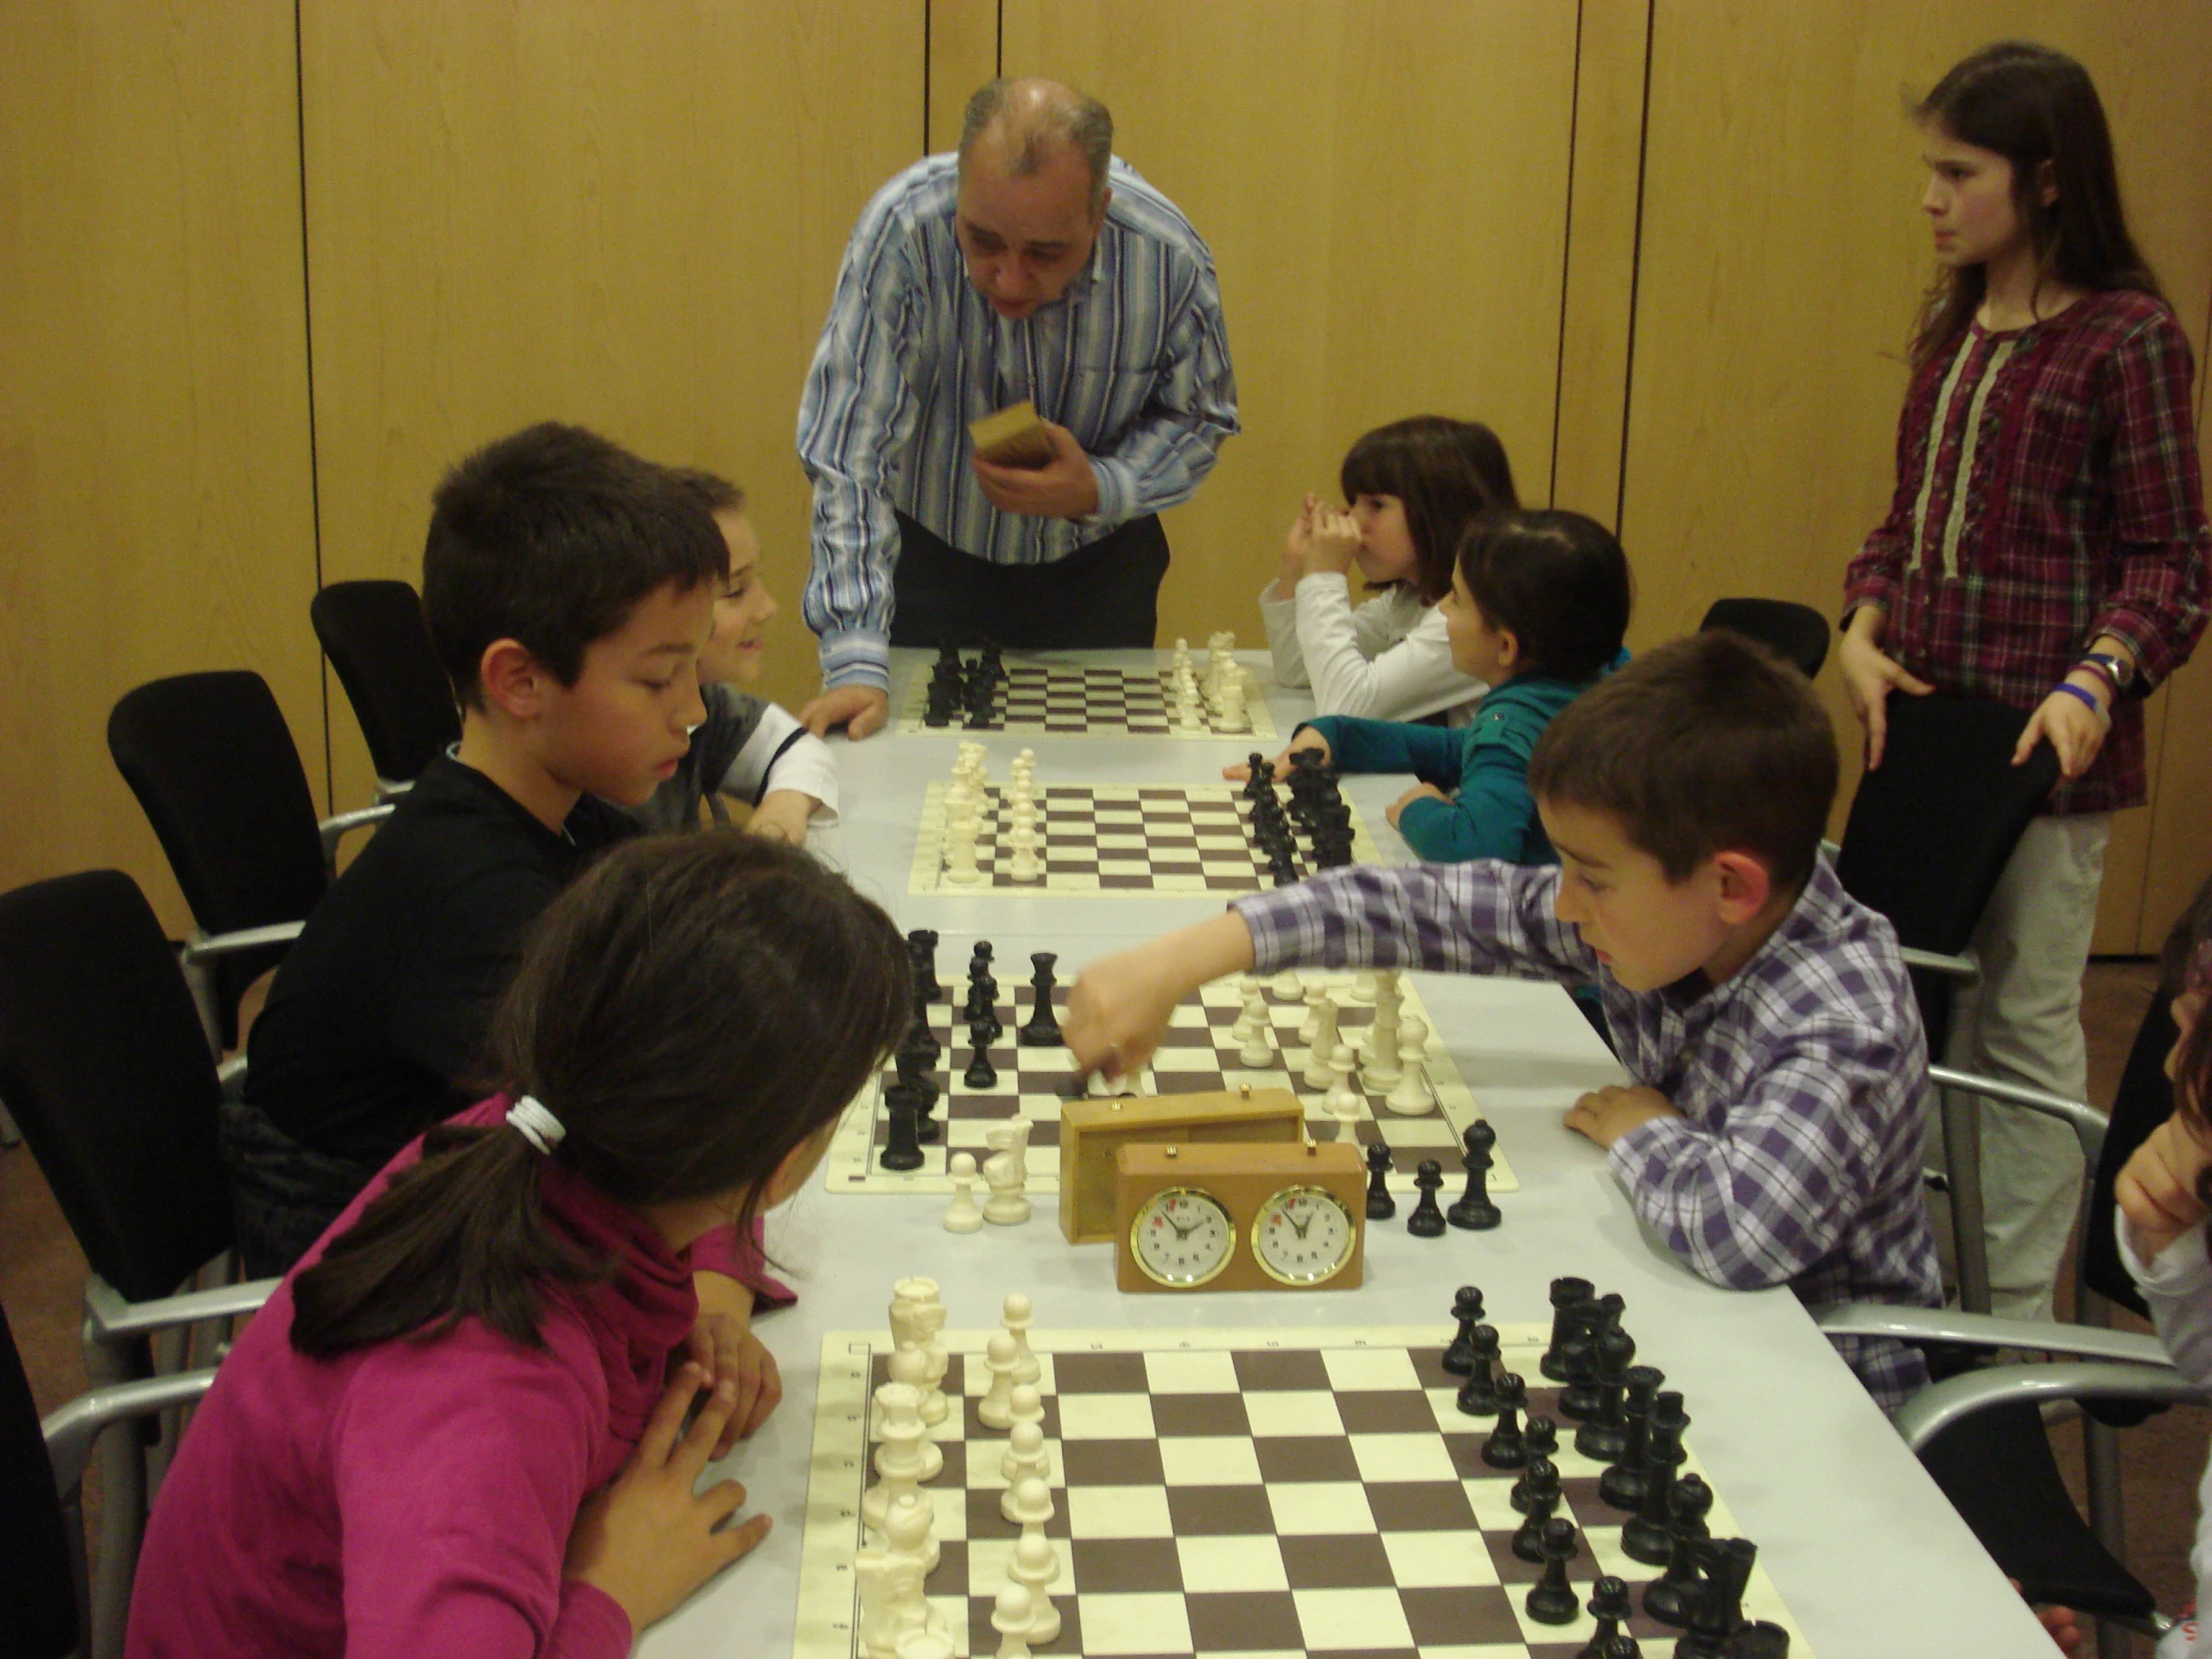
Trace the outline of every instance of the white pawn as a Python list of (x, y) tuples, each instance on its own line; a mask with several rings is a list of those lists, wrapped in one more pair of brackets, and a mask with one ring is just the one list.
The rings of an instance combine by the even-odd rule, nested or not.
[(1303, 983), (1296, 968), (1287, 967), (1275, 975), (1269, 986), (1270, 993), (1278, 999), (1287, 1001), (1300, 998), (1303, 992)]
[(1263, 1068), (1274, 1064), (1275, 1056), (1270, 1040), (1273, 1026), (1264, 995), (1255, 987), (1247, 996), (1244, 1015), (1239, 1023), (1245, 1027), (1238, 1056), (1240, 1063), (1247, 1068)]
[(1041, 1430), (1044, 1412), (1038, 1388), (1032, 1383), (1017, 1382), (1011, 1387), (1008, 1407), (1009, 1429), (1028, 1423), (1037, 1424)]
[(1010, 1426), (1008, 1448), (1001, 1458), (1000, 1472), (1007, 1485), (1001, 1500), (1002, 1515), (1010, 1522), (1018, 1520), (1012, 1512), (1014, 1487), (1024, 1478), (1034, 1478), (1049, 1483), (1051, 1479), (1049, 1454), (1046, 1450), (1041, 1422), (1016, 1421)]
[(992, 1628), (1001, 1634), (1001, 1641), (996, 1659), (1032, 1659), (1027, 1636), (1034, 1618), (1032, 1598), (1027, 1588), (1018, 1582), (1010, 1581), (998, 1591), (991, 1619)]
[(1034, 1530), (1041, 1536), (1044, 1525), (1052, 1519), (1056, 1511), (1048, 1487), (1041, 1479), (1024, 1478), (1017, 1481), (1011, 1491), (1011, 1508), (1006, 1511), (1008, 1518), (1023, 1526), (1025, 1534)]
[(954, 1197), (943, 1218), (944, 1229), (957, 1234), (969, 1234), (980, 1230), (984, 1224), (983, 1214), (972, 1193), (978, 1176), (976, 1164), (972, 1154), (961, 1152), (952, 1155), (947, 1169), (954, 1191)]
[(1043, 1534), (1026, 1532), (1018, 1541), (1008, 1569), (1010, 1579), (1024, 1587), (1031, 1595), (1032, 1621), (1027, 1638), (1032, 1645), (1048, 1645), (1060, 1636), (1062, 1625), (1061, 1617), (1049, 1596), (1048, 1587), (1062, 1575), (1056, 1547)]
[(1012, 1375), (1015, 1362), (1016, 1346), (1014, 1338), (1004, 1333), (992, 1335), (986, 1346), (985, 1363), (990, 1375), (989, 1386), (977, 1405), (977, 1418), (987, 1427), (1004, 1430), (1011, 1426), (1012, 1418), (1010, 1409), (1014, 1384)]
[(1426, 1085), (1425, 1051), (1427, 1028), (1425, 1022), (1415, 1016), (1408, 1016), (1398, 1024), (1399, 1061), (1403, 1075), (1396, 1087), (1387, 1096), (1384, 1103), (1392, 1112), (1402, 1115), (1423, 1115), (1433, 1110), (1435, 1104)]
[(889, 1507), (883, 1527), (884, 1553), (893, 1559), (902, 1558), (920, 1563), (923, 1578), (938, 1567), (941, 1549), (934, 1535), (934, 1510), (929, 1498), (916, 1493), (899, 1496)]
[(1042, 866), (1037, 856), (1033, 844), (1015, 846), (1009, 863), (1008, 874), (1013, 881), (1026, 883), (1037, 880), (1042, 873)]
[[(912, 1342), (900, 1344), (890, 1359), (887, 1368), (892, 1382), (907, 1385), (914, 1390), (916, 1417), (921, 1418), (920, 1402), (928, 1390), (928, 1357), (921, 1347)], [(917, 1478), (924, 1481), (935, 1479), (943, 1468), (943, 1453), (935, 1441), (924, 1435), (918, 1445), (922, 1464)]]
[(1014, 1381), (1018, 1383), (1036, 1384), (1041, 1379), (1041, 1366), (1030, 1346), (1027, 1334), (1034, 1324), (1033, 1307), (1029, 1297), (1020, 1293), (1011, 1293), (1004, 1300), (1002, 1307), (1002, 1327), (1016, 1342)]
[(1337, 1121), (1348, 1130), (1359, 1123), (1366, 1114), (1363, 1096), (1352, 1086), (1351, 1077), (1356, 1063), (1350, 1045), (1339, 1043), (1333, 1051), (1329, 1068), (1335, 1076), (1325, 1104)]
[(1356, 972), (1350, 994), (1353, 1000), (1363, 1003), (1374, 1003), (1377, 999), (1380, 978), (1375, 970), (1364, 968)]

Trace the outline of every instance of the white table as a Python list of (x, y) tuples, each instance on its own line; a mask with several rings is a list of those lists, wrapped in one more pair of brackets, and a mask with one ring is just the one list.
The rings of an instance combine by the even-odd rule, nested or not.
[[(770, 1248), (789, 1269), (801, 1302), (759, 1328), (782, 1367), (787, 1398), (767, 1427), (724, 1466), (776, 1522), (768, 1541), (642, 1643), (647, 1659), (775, 1655), (791, 1648), (821, 1339), (828, 1331), (881, 1326), (893, 1281), (919, 1271), (940, 1281), (953, 1328), (991, 1328), (1007, 1291), (1029, 1293), (1042, 1328), (1435, 1325), (1446, 1336), (1453, 1288), (1480, 1285), (1492, 1324), (1548, 1322), (1548, 1281), (1572, 1273), (1623, 1296), (1639, 1360), (1662, 1367), (1694, 1415), (1689, 1437), (1820, 1659), (2048, 1653), (2049, 1640), (1791, 1294), (1721, 1291), (1687, 1273), (1637, 1222), (1593, 1146), (1559, 1125), (1576, 1094), (1621, 1077), (1617, 1066), (1557, 986), (1422, 974), (1417, 981), (1445, 1043), (1497, 1130), (1522, 1187), (1497, 1198), (1506, 1220), (1493, 1233), (1414, 1240), (1397, 1220), (1371, 1229), (1366, 1284), (1356, 1292), (1127, 1297), (1115, 1291), (1109, 1246), (1068, 1247), (1046, 1199), (1027, 1226), (956, 1237), (941, 1230), (942, 1197), (829, 1195), (818, 1181), (771, 1222)], [(814, 843), (907, 928), (934, 926), (944, 938), (939, 977), (956, 977), (971, 939), (992, 939), (1006, 985), (1030, 950), (1057, 950), (1064, 981), (1091, 958), (1218, 910), (1219, 898), (910, 896), (905, 892), (923, 787), (947, 775), (960, 732), (839, 744), (844, 819)], [(1251, 745), (1076, 738), (1017, 740), (985, 735), (994, 778), (1023, 744), (1036, 750), (1039, 780), (1207, 782)], [(1407, 781), (1369, 777), (1345, 785), (1390, 858), (1409, 856), (1381, 814)], [(1270, 702), (1284, 736), (1313, 708), (1305, 694), (1271, 691)], [(920, 653), (894, 653), (900, 683)]]

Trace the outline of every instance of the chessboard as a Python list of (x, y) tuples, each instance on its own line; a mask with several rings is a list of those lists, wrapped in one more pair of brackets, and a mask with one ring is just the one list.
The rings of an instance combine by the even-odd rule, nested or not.
[(1190, 721), (1179, 720), (1173, 705), (1172, 670), (1013, 661), (1005, 663), (1005, 680), (997, 687), (988, 713), (979, 719), (958, 709), (935, 725), (926, 719), (931, 668), (917, 667), (902, 701), (897, 730), (904, 735), (984, 732), (1018, 736), (1170, 738), (1274, 744), (1279, 731), (1265, 700), (1246, 670), (1249, 690), (1241, 723), (1232, 729), (1201, 701)]
[[(1485, 1464), (1480, 1449), (1495, 1421), (1458, 1412), (1457, 1379), (1441, 1368), (1449, 1326), (1436, 1328), (1028, 1332), (1038, 1362), (1059, 1576), (1049, 1590), (1063, 1627), (1039, 1658), (1238, 1659), (1575, 1659), (1595, 1629), (1586, 1611), (1567, 1624), (1541, 1624), (1525, 1612), (1526, 1593), (1545, 1569), (1513, 1554), (1512, 1473)], [(858, 1659), (855, 1554), (860, 1549), (874, 1387), (889, 1380), (887, 1332), (830, 1334), (822, 1351), (794, 1659)], [(975, 1408), (991, 1382), (981, 1357), (990, 1332), (943, 1333), (949, 1412), (927, 1432), (943, 1452), (943, 1472), (926, 1484), (941, 1558), (923, 1586), (958, 1655), (995, 1655), (1000, 1640), (990, 1618), (1020, 1527), (1001, 1516), (1005, 1436), (982, 1425)], [(1566, 1431), (1554, 1456), (1578, 1547), (1566, 1570), (1579, 1607), (1600, 1572), (1626, 1580), (1636, 1607), (1627, 1627), (1649, 1659), (1672, 1655), (1676, 1631), (1642, 1610), (1643, 1588), (1659, 1573), (1621, 1548), (1622, 1513), (1597, 1495), (1602, 1465), (1579, 1454)], [(1501, 1365), (1529, 1382), (1527, 1412), (1556, 1416), (1557, 1390), (1537, 1370), (1548, 1328), (1502, 1326)], [(1754, 1564), (1742, 1614), (1788, 1630), (1793, 1659), (1812, 1655), (1763, 1566)], [(1706, 1524), (1716, 1539), (1740, 1532), (1718, 1487)], [(1681, 1471), (1712, 1480), (1690, 1443)]]
[[(983, 1137), (993, 1123), (1019, 1117), (1031, 1121), (1026, 1192), (1032, 1197), (1057, 1194), (1059, 1115), (1076, 1078), (1074, 1058), (1064, 1046), (1019, 1046), (1016, 1029), (1033, 1014), (1031, 989), (1008, 960), (994, 1012), (1003, 1031), (987, 1051), (997, 1081), (990, 1089), (970, 1089), (962, 1076), (972, 1057), (967, 1025), (960, 1019), (965, 986), (953, 981), (947, 999), (929, 1005), (930, 1029), (944, 1051), (928, 1077), (941, 1091), (931, 1113), (939, 1138), (922, 1147), (923, 1165), (908, 1173), (884, 1170), (876, 1160), (888, 1136), (882, 1091), (895, 1077), (887, 1066), (845, 1113), (826, 1162), (826, 1187), (831, 1193), (908, 1192), (951, 1193), (946, 1167), (950, 1154), (968, 1151), (980, 1167), (990, 1154)], [(1235, 1090), (1242, 1086), (1294, 1089), (1305, 1106), (1310, 1132), (1317, 1142), (1338, 1139), (1344, 1129), (1324, 1105), (1324, 1091), (1310, 1088), (1282, 1058), (1303, 1059), (1298, 1033), (1307, 1013), (1305, 986), (1327, 986), (1339, 1002), (1340, 1039), (1358, 1048), (1374, 1018), (1374, 976), (1303, 970), (1262, 980), (1273, 1033), (1276, 1062), (1259, 1070), (1242, 1066), (1233, 1029), (1243, 1009), (1237, 979), (1216, 980), (1175, 1010), (1168, 1034), (1145, 1070), (1119, 1087), (1094, 1078), (1084, 1093), (1176, 1094)], [(1464, 1175), (1461, 1135), (1482, 1114), (1408, 978), (1400, 977), (1400, 1017), (1419, 1017), (1432, 1033), (1423, 1053), (1431, 1111), (1413, 1116), (1390, 1110), (1380, 1091), (1362, 1090), (1366, 1117), (1353, 1127), (1362, 1146), (1383, 1141), (1392, 1149), (1392, 1188), (1409, 1194), (1418, 1162), (1435, 1158), (1446, 1173), (1445, 1204), (1456, 1197)], [(1489, 1193), (1519, 1190), (1501, 1145), (1493, 1149)], [(1053, 1005), (1064, 1014), (1069, 987), (1054, 985)]]
[[(966, 885), (949, 880), (945, 866), (947, 782), (935, 781), (925, 792), (909, 885), (910, 893), (1175, 895), (1256, 892), (1274, 883), (1248, 824), (1244, 784), (1170, 785), (1044, 784), (1037, 788), (1040, 875), (1018, 882), (1010, 872), (1012, 854), (1000, 844), (1008, 825), (1008, 792), (996, 783), (985, 785), (975, 851), (980, 879)], [(1350, 804), (1353, 861), (1382, 862), (1381, 850), (1358, 811)], [(1310, 837), (1296, 830), (1299, 876), (1315, 870)], [(1277, 784), (1276, 795), (1288, 807), (1290, 787)]]

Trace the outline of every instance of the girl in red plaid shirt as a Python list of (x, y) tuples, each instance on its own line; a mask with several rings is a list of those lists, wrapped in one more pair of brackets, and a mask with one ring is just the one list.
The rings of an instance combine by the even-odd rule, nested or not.
[[(1931, 178), (1924, 200), (1941, 272), (1918, 320), (1913, 379), (1900, 425), (1895, 501), (1848, 570), (1840, 666), (1867, 733), (1868, 767), (1881, 764), (1887, 696), (1935, 691), (2005, 701), (2026, 715), (2016, 760), (2047, 739), (2060, 758), (2062, 782), (2010, 860), (1974, 939), (1983, 977), (1957, 1001), (1946, 1059), (2078, 1099), (2087, 1091), (2079, 1000), (2112, 811), (2145, 802), (2142, 698), (2185, 660), (2203, 630), (2212, 568), (2190, 407), (2191, 349), (2126, 230), (2105, 118), (2090, 79), (2074, 60), (2037, 46), (2006, 42), (1972, 54), (1943, 77), (1919, 109)], [(2045, 1318), (2080, 1184), (2079, 1152), (2065, 1127), (2020, 1113), (1983, 1115), (1983, 1180), (1994, 1311)]]

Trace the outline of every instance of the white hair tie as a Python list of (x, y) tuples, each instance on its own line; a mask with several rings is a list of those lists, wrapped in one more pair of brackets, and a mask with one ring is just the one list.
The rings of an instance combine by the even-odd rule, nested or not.
[(533, 1096), (523, 1095), (516, 1100), (506, 1114), (505, 1121), (516, 1129), (540, 1154), (550, 1154), (565, 1136), (565, 1128), (555, 1115)]

